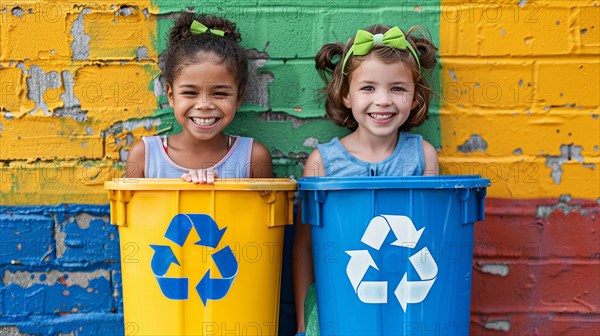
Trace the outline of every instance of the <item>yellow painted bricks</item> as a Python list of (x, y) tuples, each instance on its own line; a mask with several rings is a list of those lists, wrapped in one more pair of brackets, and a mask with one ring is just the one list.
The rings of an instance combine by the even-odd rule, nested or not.
[[(596, 200), (600, 195), (599, 104), (600, 96), (600, 37), (599, 33), (600, 5), (597, 0), (551, 1), (452, 1), (426, 2), (423, 6), (391, 5), (387, 2), (374, 2), (372, 8), (359, 1), (331, 7), (297, 7), (294, 18), (334, 20), (337, 25), (314, 23), (310, 35), (329, 34), (333, 29), (354, 30), (340, 19), (362, 8), (374, 19), (386, 13), (405, 13), (401, 16), (414, 23), (422, 18), (429, 29), (439, 26), (440, 62), (438, 90), (440, 127), (427, 130), (439, 133), (440, 167), (443, 173), (478, 173), (493, 180), (488, 196), (507, 198), (545, 198), (565, 195)], [(170, 20), (178, 5), (164, 1), (134, 1), (124, 4), (65, 1), (3, 1), (0, 16), (0, 121), (2, 173), (7, 182), (1, 185), (3, 204), (32, 204), (25, 196), (38, 195), (41, 202), (86, 200), (91, 203), (106, 203), (100, 182), (70, 178), (74, 171), (90, 172), (89, 167), (101, 167), (102, 174), (90, 174), (104, 178), (121, 175), (127, 152), (133, 142), (143, 136), (172, 130), (172, 126), (164, 124), (166, 110), (159, 80), (158, 54), (163, 46)], [(227, 4), (223, 10), (239, 20), (247, 43), (264, 46), (265, 70), (277, 75), (268, 81), (270, 90), (265, 102), (290, 113), (305, 102), (300, 98), (305, 87), (318, 87), (316, 73), (309, 74), (311, 60), (304, 54), (290, 60), (279, 31), (268, 44), (263, 32), (264, 27), (280, 24), (277, 14), (287, 18), (275, 2), (265, 2), (273, 7), (258, 14), (243, 4)], [(323, 120), (299, 119), (291, 127), (305, 142), (286, 146), (300, 149), (282, 152), (279, 145), (272, 145), (272, 151), (282, 157), (300, 157), (311, 148), (304, 145), (316, 141), (315, 129)], [(281, 131), (271, 120), (236, 127), (277, 143)], [(31, 175), (15, 174), (16, 168), (43, 177), (64, 170), (61, 178), (50, 179), (52, 184), (37, 186), (19, 179)], [(289, 95), (279, 94), (279, 87), (290, 88), (293, 65), (303, 64), (302, 83)], [(273, 50), (285, 51), (280, 58), (268, 59)], [(263, 132), (267, 123), (274, 128), (270, 136)], [(43, 169), (38, 163), (49, 164)]]
[(600, 74), (598, 26), (599, 12), (598, 1), (568, 1), (564, 2), (544, 1), (442, 1), (440, 12), (441, 98), (440, 118), (442, 139), (440, 161), (443, 172), (468, 172), (479, 173), (493, 180), (487, 196), (507, 198), (546, 198), (569, 194), (573, 197), (596, 199), (600, 197), (599, 150), (600, 123), (598, 119), (600, 94)]

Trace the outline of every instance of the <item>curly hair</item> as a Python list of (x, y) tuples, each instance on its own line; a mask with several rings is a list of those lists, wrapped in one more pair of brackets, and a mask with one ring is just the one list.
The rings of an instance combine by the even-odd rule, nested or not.
[[(176, 20), (170, 32), (167, 48), (162, 56), (164, 64), (162, 74), (166, 83), (172, 85), (184, 66), (191, 64), (204, 61), (207, 57), (216, 58), (220, 64), (225, 64), (231, 73), (236, 78), (238, 95), (238, 101), (243, 98), (248, 80), (247, 65), (247, 54), (240, 46), (241, 37), (240, 33), (235, 31), (236, 25), (227, 19), (211, 15), (196, 15), (192, 13), (182, 13)], [(193, 35), (190, 29), (191, 25), (194, 20), (198, 21), (210, 29), (218, 29), (225, 32), (224, 37), (209, 33)]]
[[(402, 62), (410, 68), (415, 85), (414, 98), (417, 104), (411, 111), (407, 120), (399, 129), (403, 131), (408, 131), (412, 128), (420, 125), (428, 118), (428, 111), (432, 93), (431, 83), (431, 74), (437, 62), (436, 57), (437, 49), (425, 34), (429, 35), (427, 30), (422, 27), (411, 27), (405, 35), (407, 40), (417, 52), (421, 68), (419, 70), (418, 64), (409, 50), (402, 50), (382, 45), (374, 46), (369, 55), (374, 54), (383, 63)], [(349, 59), (344, 70), (346, 75), (342, 73), (342, 62), (337, 60), (343, 60), (354, 42), (353, 36), (346, 45), (339, 42), (324, 44), (315, 57), (315, 66), (326, 85), (323, 89), (327, 117), (336, 124), (354, 130), (359, 126), (353, 115), (351, 110), (345, 106), (343, 99), (349, 92), (350, 81), (353, 73), (365, 59), (368, 55), (363, 56), (352, 55)], [(364, 29), (373, 34), (382, 34), (388, 31), (390, 27), (382, 25), (374, 25)]]

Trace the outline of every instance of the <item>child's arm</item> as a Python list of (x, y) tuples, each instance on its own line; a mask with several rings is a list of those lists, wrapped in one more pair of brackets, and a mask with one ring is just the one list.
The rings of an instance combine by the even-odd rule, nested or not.
[(263, 145), (255, 141), (253, 141), (251, 160), (250, 177), (253, 178), (269, 178), (273, 176), (272, 159), (270, 154), (267, 148)]
[(130, 178), (144, 178), (145, 176), (144, 172), (145, 160), (145, 147), (144, 142), (140, 140), (133, 144), (128, 154), (126, 167), (125, 177)]
[[(313, 260), (312, 251), (312, 243), (309, 225), (301, 224), (299, 219), (295, 229), (295, 236), (292, 257), (292, 261), (293, 281), (295, 304), (297, 328), (297, 333), (305, 332), (304, 311), (304, 303), (307, 292), (310, 285), (314, 280)], [(304, 169), (303, 176), (324, 176), (323, 162), (319, 150), (315, 150), (309, 155)], [(298, 213), (301, 214), (301, 204), (299, 204)]]
[(424, 140), (423, 139), (422, 147), (423, 145), (423, 150), (425, 165), (425, 171), (423, 175), (428, 176), (434, 176), (439, 175), (439, 169), (437, 153), (435, 149), (431, 144)]

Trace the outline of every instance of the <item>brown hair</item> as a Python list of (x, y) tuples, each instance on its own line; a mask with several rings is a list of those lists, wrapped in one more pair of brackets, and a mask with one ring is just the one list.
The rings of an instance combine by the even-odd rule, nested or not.
[[(237, 80), (238, 101), (243, 97), (248, 79), (247, 66), (247, 54), (238, 44), (241, 39), (240, 33), (235, 31), (236, 25), (227, 19), (211, 15), (196, 15), (192, 13), (182, 13), (176, 20), (170, 32), (168, 45), (163, 55), (164, 66), (162, 73), (166, 83), (171, 85), (184, 66), (205, 60), (208, 55), (199, 55), (199, 53), (210, 53), (216, 56), (219, 63), (225, 64)], [(224, 36), (219, 36), (208, 32), (193, 36), (189, 28), (194, 20), (198, 21), (210, 29), (217, 29), (225, 32)]]
[[(427, 118), (432, 92), (430, 83), (432, 71), (436, 64), (436, 55), (437, 49), (432, 43), (427, 30), (422, 27), (411, 27), (405, 35), (407, 40), (413, 47), (419, 56), (419, 60), (422, 70), (420, 70), (414, 57), (408, 49), (402, 50), (382, 45), (375, 46), (369, 54), (373, 54), (384, 63), (402, 62), (408, 66), (411, 70), (415, 84), (414, 98), (417, 102), (416, 107), (410, 111), (410, 115), (406, 121), (399, 129), (407, 132), (413, 127), (421, 125)], [(346, 45), (339, 42), (325, 44), (315, 56), (316, 68), (326, 85), (323, 89), (326, 100), (325, 105), (327, 116), (336, 124), (354, 130), (359, 127), (350, 110), (344, 105), (343, 98), (348, 95), (350, 82), (353, 73), (367, 56), (350, 56), (344, 70), (346, 75), (342, 74), (342, 61), (354, 42), (353, 36)], [(364, 30), (374, 34), (383, 34), (391, 28), (383, 25), (373, 25)]]

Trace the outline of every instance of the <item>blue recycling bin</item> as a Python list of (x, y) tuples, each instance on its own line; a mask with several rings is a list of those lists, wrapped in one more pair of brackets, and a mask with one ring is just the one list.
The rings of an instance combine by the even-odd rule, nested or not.
[(474, 175), (458, 176), (404, 177), (313, 177), (300, 179), (298, 184), (302, 206), (302, 222), (311, 226), (318, 309), (321, 335), (469, 335), (469, 325), (473, 243), (473, 223), (484, 219), (484, 198), (490, 181)]

